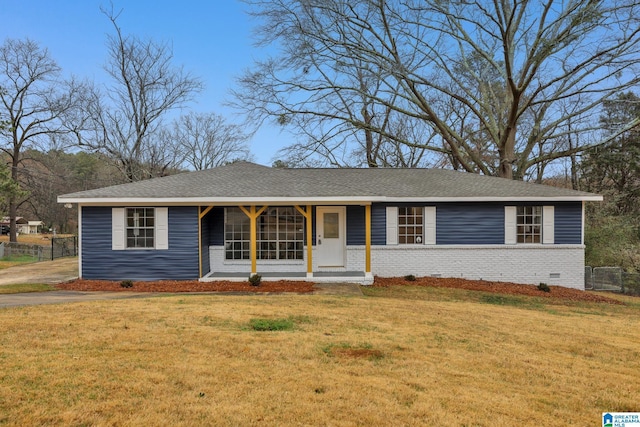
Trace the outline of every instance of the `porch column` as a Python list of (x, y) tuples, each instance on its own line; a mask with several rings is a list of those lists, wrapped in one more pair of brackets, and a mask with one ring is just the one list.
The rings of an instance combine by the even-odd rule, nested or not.
[(256, 206), (251, 205), (248, 210), (243, 206), (239, 206), (242, 211), (249, 217), (250, 221), (250, 246), (251, 268), (251, 275), (255, 275), (257, 272), (257, 219), (267, 208), (267, 206), (264, 206), (257, 210), (256, 211)]
[(373, 278), (371, 267), (371, 205), (366, 205), (365, 208), (365, 278), (368, 282), (370, 279), (372, 284)]
[(302, 214), (305, 219), (306, 229), (307, 251), (307, 278), (313, 278), (312, 255), (312, 206), (307, 204), (306, 210), (299, 206), (294, 206), (297, 211)]
[(204, 217), (214, 206), (209, 206), (202, 210), (203, 206), (198, 206), (198, 245), (199, 267), (199, 278), (203, 277), (202, 266), (202, 226), (201, 222)]

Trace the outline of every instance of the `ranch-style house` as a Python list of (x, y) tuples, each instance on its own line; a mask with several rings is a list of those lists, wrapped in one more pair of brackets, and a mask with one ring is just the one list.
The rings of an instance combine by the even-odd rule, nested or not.
[(441, 169), (368, 169), (272, 168), (246, 162), (238, 162), (221, 167), (58, 196), (58, 202), (78, 204), (80, 277), (88, 279), (129, 280), (246, 280), (251, 274), (262, 274), (263, 280), (278, 279), (372, 283), (374, 275), (385, 277), (410, 275), (421, 276), (455, 277), (584, 288), (584, 202), (603, 200), (599, 195), (531, 183)]

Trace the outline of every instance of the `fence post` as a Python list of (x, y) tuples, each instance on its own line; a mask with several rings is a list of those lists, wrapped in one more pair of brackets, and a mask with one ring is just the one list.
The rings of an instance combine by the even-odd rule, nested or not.
[(54, 259), (54, 242), (55, 238), (53, 237), (52, 236), (51, 243), (51, 261), (55, 260)]

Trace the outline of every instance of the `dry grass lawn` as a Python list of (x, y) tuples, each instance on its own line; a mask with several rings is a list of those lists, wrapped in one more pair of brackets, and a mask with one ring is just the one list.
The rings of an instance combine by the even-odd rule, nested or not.
[[(46, 234), (18, 234), (17, 239), (18, 243), (25, 244), (47, 246), (51, 246), (51, 238), (54, 236), (51, 234)], [(9, 242), (9, 235), (0, 235), (0, 242)], [(55, 237), (70, 237), (73, 235), (63, 234), (59, 234)]]
[[(483, 426), (600, 425), (602, 411), (639, 411), (640, 381), (640, 305), (634, 302), (627, 305), (561, 303), (529, 297), (503, 297), (467, 290), (399, 287), (367, 289), (364, 297), (305, 295), (236, 296), (184, 295), (141, 299), (0, 309), (0, 425), (175, 425), (315, 425), (352, 426), (403, 425)], [(294, 329), (279, 331), (256, 331), (249, 326), (252, 319), (287, 319)]]

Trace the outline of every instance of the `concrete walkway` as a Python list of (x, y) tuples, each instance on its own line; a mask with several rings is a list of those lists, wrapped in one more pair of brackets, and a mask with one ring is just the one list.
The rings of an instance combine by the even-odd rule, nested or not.
[(67, 303), (119, 299), (128, 299), (152, 297), (159, 294), (146, 292), (144, 293), (122, 292), (89, 292), (67, 291), (50, 291), (48, 292), (16, 293), (17, 294), (0, 294), (0, 308), (9, 307)]

